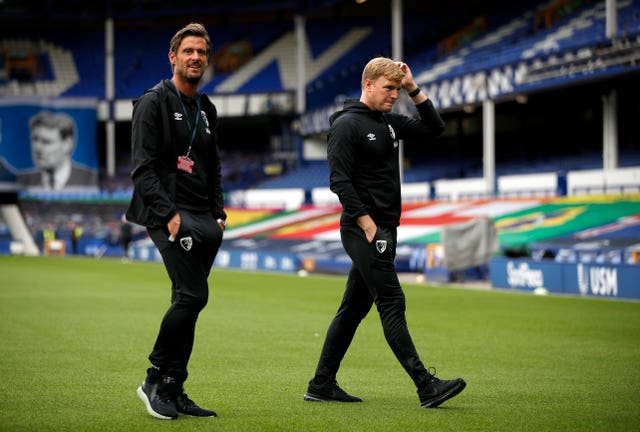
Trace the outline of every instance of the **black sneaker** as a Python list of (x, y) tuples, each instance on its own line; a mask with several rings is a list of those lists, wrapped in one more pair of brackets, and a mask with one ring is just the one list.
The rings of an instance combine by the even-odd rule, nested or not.
[(137, 394), (144, 404), (149, 414), (155, 418), (167, 420), (178, 418), (178, 412), (174, 403), (161, 380), (155, 382), (147, 377), (142, 384), (137, 390)]
[(196, 404), (183, 392), (176, 398), (175, 405), (178, 413), (183, 414), (194, 417), (217, 417), (217, 413), (212, 410), (206, 409), (201, 407)]
[(435, 377), (435, 369), (433, 375), (429, 374), (427, 385), (423, 390), (417, 392), (420, 400), (420, 406), (423, 408), (435, 408), (444, 402), (460, 393), (465, 388), (466, 383), (462, 378), (458, 378), (451, 380), (441, 380)]
[(362, 399), (358, 397), (350, 395), (340, 388), (335, 380), (331, 380), (320, 386), (315, 384), (312, 379), (309, 383), (308, 389), (304, 396), (304, 400), (308, 401), (331, 402), (362, 402)]

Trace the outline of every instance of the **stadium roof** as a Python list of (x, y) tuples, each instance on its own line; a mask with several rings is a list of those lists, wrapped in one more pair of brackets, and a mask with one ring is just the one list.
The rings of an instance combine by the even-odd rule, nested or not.
[[(219, 14), (227, 19), (252, 17), (257, 18), (272, 19), (274, 14), (283, 17), (290, 17), (297, 13), (308, 15), (319, 14), (333, 16), (382, 16), (389, 15), (392, 0), (368, 0), (358, 5), (355, 0), (217, 0), (213, 1), (191, 0), (170, 1), (162, 0), (101, 0), (96, 1), (76, 0), (0, 0), (0, 18), (5, 24), (14, 19), (103, 19), (107, 17), (123, 19), (139, 19), (143, 18), (191, 16)], [(401, 0), (403, 9), (409, 14), (437, 14), (438, 12), (456, 10), (467, 14), (481, 13), (511, 3), (507, 0), (457, 0), (435, 1)]]

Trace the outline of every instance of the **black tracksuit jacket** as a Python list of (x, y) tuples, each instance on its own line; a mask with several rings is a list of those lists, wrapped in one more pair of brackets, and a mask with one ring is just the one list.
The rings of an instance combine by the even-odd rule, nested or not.
[(369, 214), (377, 225), (395, 227), (399, 225), (401, 210), (401, 192), (399, 162), (399, 140), (409, 140), (426, 144), (431, 139), (444, 132), (445, 124), (429, 99), (416, 106), (420, 118), (414, 118), (394, 112), (385, 113), (371, 110), (368, 106), (356, 99), (346, 99), (343, 110), (335, 112), (330, 118), (330, 128), (327, 153), (330, 173), (330, 189), (337, 194), (342, 205), (341, 225), (354, 225), (358, 217)]
[[(177, 115), (184, 111), (171, 80), (163, 80), (134, 102), (132, 134), (132, 151), (133, 167), (132, 178), (134, 186), (133, 195), (126, 216), (129, 221), (151, 228), (164, 227), (178, 211), (177, 202), (177, 157), (186, 153), (189, 140), (189, 133), (184, 120), (178, 121)], [(200, 122), (199, 129), (203, 140), (209, 139), (209, 143), (203, 144), (204, 151), (197, 167), (206, 173), (205, 199), (210, 207), (209, 210), (214, 218), (226, 219), (221, 181), (221, 171), (216, 132), (217, 112), (215, 107), (205, 95), (199, 95), (201, 100), (201, 108), (206, 113), (207, 121)], [(202, 132), (205, 128), (211, 133), (207, 135)]]

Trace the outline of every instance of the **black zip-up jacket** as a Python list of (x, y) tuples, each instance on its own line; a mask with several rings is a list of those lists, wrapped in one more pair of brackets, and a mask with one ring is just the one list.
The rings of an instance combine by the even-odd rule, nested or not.
[[(177, 158), (185, 153), (186, 139), (177, 139), (175, 113), (183, 113), (180, 100), (170, 80), (163, 80), (134, 102), (132, 129), (132, 157), (133, 163), (132, 178), (134, 186), (133, 196), (126, 213), (127, 220), (151, 228), (163, 227), (178, 211), (176, 202)], [(215, 128), (217, 120), (217, 111), (206, 95), (200, 95), (201, 107), (205, 112), (209, 123), (205, 125), (210, 131), (210, 143), (205, 148), (205, 157), (207, 185), (206, 190), (211, 213), (214, 218), (226, 220), (221, 182), (221, 170)]]
[(420, 118), (414, 118), (394, 112), (385, 113), (371, 110), (368, 106), (356, 99), (346, 99), (343, 109), (331, 115), (327, 154), (330, 173), (330, 189), (337, 194), (342, 205), (341, 225), (355, 225), (358, 217), (368, 214), (377, 225), (396, 227), (399, 225), (401, 210), (401, 192), (399, 162), (399, 139), (426, 142), (444, 132), (445, 124), (429, 99), (416, 106)]

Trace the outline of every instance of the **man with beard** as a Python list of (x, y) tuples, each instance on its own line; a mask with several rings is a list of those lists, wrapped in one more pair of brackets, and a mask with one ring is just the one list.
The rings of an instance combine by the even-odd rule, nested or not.
[(174, 419), (181, 415), (200, 417), (216, 417), (216, 412), (198, 406), (185, 394), (183, 385), (188, 375), (187, 367), (193, 347), (196, 323), (199, 314), (208, 302), (209, 289), (207, 280), (222, 239), (226, 224), (216, 132), (217, 110), (207, 96), (197, 92), (198, 85), (207, 66), (211, 48), (210, 36), (202, 24), (191, 23), (178, 31), (171, 40), (168, 56), (173, 75), (170, 80), (163, 80), (134, 102), (132, 121), (132, 176), (134, 191), (126, 216), (126, 220), (146, 227), (150, 237), (160, 253), (171, 282), (171, 304), (164, 316), (153, 348), (148, 358), (151, 364), (144, 380), (137, 393), (150, 415), (162, 419)]

